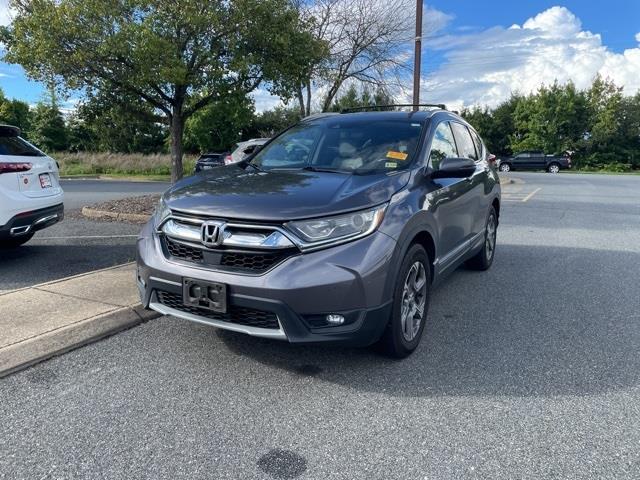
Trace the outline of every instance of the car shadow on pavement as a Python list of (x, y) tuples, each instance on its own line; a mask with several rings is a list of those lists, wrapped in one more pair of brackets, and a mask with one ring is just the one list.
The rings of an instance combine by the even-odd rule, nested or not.
[(461, 268), (450, 276), (433, 294), (429, 316), (421, 346), (406, 360), (393, 360), (382, 357), (370, 349), (347, 349), (336, 346), (297, 345), (255, 338), (219, 330), (218, 335), (230, 350), (260, 363), (287, 371), (295, 375), (308, 376), (354, 389), (400, 397), (413, 396), (537, 396), (592, 395), (637, 386), (640, 382), (640, 298), (638, 294), (637, 273), (640, 269), (640, 253), (540, 246), (500, 245), (493, 268), (487, 272), (472, 272)]

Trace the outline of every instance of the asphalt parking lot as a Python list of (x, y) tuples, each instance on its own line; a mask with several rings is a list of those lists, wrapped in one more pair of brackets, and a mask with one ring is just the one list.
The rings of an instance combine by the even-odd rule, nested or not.
[(163, 192), (169, 184), (158, 182), (136, 182), (89, 180), (65, 180), (61, 182), (65, 192), (65, 209), (66, 217), (64, 221), (50, 228), (37, 232), (33, 239), (20, 249), (0, 251), (0, 292), (33, 285), (123, 263), (135, 259), (134, 249), (135, 240), (140, 229), (140, 225), (112, 222), (97, 222), (83, 218), (80, 214), (80, 209), (84, 206), (134, 195), (143, 195)]
[[(640, 478), (640, 176), (513, 173), (516, 182), (505, 187), (496, 259), (491, 271), (480, 273), (460, 269), (434, 292), (424, 338), (418, 350), (406, 361), (389, 361), (368, 350), (293, 345), (248, 337), (163, 317), (0, 380), (0, 478), (154, 478), (268, 479), (275, 478), (414, 479), (505, 478)], [(117, 263), (131, 254), (134, 238), (67, 244), (36, 238), (31, 262), (69, 246), (69, 256), (54, 253), (49, 268), (60, 268), (81, 246), (89, 257)], [(134, 235), (138, 226), (103, 224), (89, 225), (64, 221), (57, 236), (69, 231)], [(18, 285), (4, 280), (0, 289)], [(14, 260), (2, 257), (3, 279), (6, 263)], [(41, 233), (56, 237), (54, 228)]]

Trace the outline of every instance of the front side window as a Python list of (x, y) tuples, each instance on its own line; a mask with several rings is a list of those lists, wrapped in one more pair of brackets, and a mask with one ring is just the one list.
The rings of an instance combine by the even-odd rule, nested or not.
[(21, 138), (16, 136), (0, 136), (0, 156), (4, 155), (19, 156), (44, 156), (44, 154), (32, 145)]
[(462, 158), (466, 158), (476, 160), (478, 159), (474, 144), (468, 129), (463, 125), (453, 121), (452, 127), (458, 148), (459, 156)]
[(344, 118), (337, 118), (314, 122), (302, 122), (283, 133), (256, 154), (251, 163), (264, 170), (285, 169), (297, 169), (328, 170), (349, 173), (365, 173), (393, 171), (405, 168), (410, 164), (417, 149), (423, 125), (421, 122)]
[(434, 133), (431, 145), (431, 149), (429, 159), (432, 168), (438, 169), (441, 161), (446, 158), (454, 158), (458, 157), (456, 146), (449, 122), (442, 122), (437, 127)]

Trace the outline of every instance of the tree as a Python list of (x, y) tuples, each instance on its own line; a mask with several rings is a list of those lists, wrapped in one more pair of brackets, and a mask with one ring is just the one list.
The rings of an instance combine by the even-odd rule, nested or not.
[(209, 105), (192, 116), (186, 123), (185, 136), (185, 145), (188, 150), (195, 152), (228, 151), (241, 138), (242, 134), (250, 125), (254, 117), (254, 108), (253, 101), (245, 94), (230, 94)]
[(522, 99), (518, 104), (514, 112), (514, 124), (516, 133), (511, 140), (511, 150), (518, 151), (531, 149), (541, 150), (547, 153), (561, 153), (567, 151), (575, 151), (581, 148), (586, 133), (588, 117), (587, 102), (584, 92), (577, 91), (573, 83), (569, 82), (565, 85), (560, 85), (556, 82), (549, 87), (543, 86), (534, 94)]
[(300, 121), (301, 117), (301, 113), (298, 109), (294, 108), (277, 107), (272, 110), (264, 111), (255, 117), (252, 124), (247, 132), (247, 136), (252, 137), (261, 137), (266, 138), (271, 137)]
[(68, 145), (68, 138), (67, 131), (64, 119), (60, 111), (56, 105), (50, 105), (40, 102), (36, 106), (33, 112), (33, 120), (31, 128), (29, 132), (29, 139), (39, 147), (48, 151), (59, 151), (67, 149)]
[(412, 36), (414, 22), (403, 13), (415, 11), (415, 3), (408, 0), (391, 0), (383, 1), (361, 0), (315, 0), (314, 2), (298, 1), (303, 17), (314, 19), (311, 23), (314, 39), (324, 42), (329, 55), (317, 57), (315, 63), (309, 66), (307, 76), (298, 87), (298, 100), (302, 115), (309, 115), (311, 110), (312, 85), (314, 81), (325, 93), (322, 102), (322, 111), (329, 111), (342, 86), (351, 81), (363, 82), (375, 87), (386, 86), (398, 79), (401, 73), (406, 72), (405, 59), (403, 53), (407, 42)]
[(136, 152), (145, 153), (153, 153), (165, 151), (168, 133), (165, 125), (148, 119), (153, 117), (153, 108), (145, 101), (134, 95), (115, 97), (108, 91), (104, 90), (90, 95), (78, 105), (76, 111), (69, 119), (70, 148), (77, 151), (82, 150), (132, 153)]
[(7, 48), (6, 60), (23, 66), (30, 76), (37, 79), (60, 78), (68, 88), (82, 88), (90, 92), (107, 90), (123, 98), (127, 95), (134, 95), (152, 107), (154, 113), (147, 115), (149, 121), (161, 121), (168, 124), (171, 138), (172, 180), (176, 182), (182, 175), (183, 134), (186, 120), (227, 91), (249, 93), (264, 81), (274, 80), (277, 86), (285, 90), (286, 82), (278, 83), (279, 65), (289, 58), (284, 38), (295, 32), (300, 42), (298, 13), (287, 0), (175, 0), (11, 0), (11, 6), (16, 10), (12, 27), (2, 36)]
[(14, 99), (10, 100), (5, 97), (3, 92), (0, 88), (0, 124), (6, 124), (16, 126), (20, 128), (25, 136), (28, 136), (28, 132), (30, 131), (32, 122), (32, 116), (28, 103)]
[(332, 111), (338, 112), (346, 109), (371, 106), (376, 105), (388, 105), (393, 103), (393, 99), (380, 87), (377, 89), (375, 95), (371, 95), (370, 90), (365, 83), (360, 92), (354, 81), (349, 87), (346, 92), (335, 100), (331, 108)]

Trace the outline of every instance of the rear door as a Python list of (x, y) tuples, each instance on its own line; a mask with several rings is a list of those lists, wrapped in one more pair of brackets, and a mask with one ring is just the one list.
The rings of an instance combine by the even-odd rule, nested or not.
[(531, 156), (530, 152), (521, 152), (514, 156), (512, 160), (512, 165), (514, 169), (519, 170), (526, 170), (531, 168)]
[(538, 170), (539, 169), (546, 169), (546, 164), (547, 158), (542, 151), (535, 151), (531, 153), (530, 168)]
[(468, 186), (464, 194), (465, 198), (463, 203), (465, 210), (465, 216), (466, 240), (470, 241), (474, 239), (480, 232), (484, 232), (484, 224), (485, 217), (483, 208), (485, 197), (484, 187), (486, 183), (486, 177), (488, 170), (487, 165), (481, 161), (482, 150), (480, 140), (474, 141), (473, 136), (475, 133), (466, 126), (460, 123), (453, 122), (452, 126), (458, 150), (462, 157), (471, 159), (476, 162), (476, 170), (474, 174), (465, 180)]

